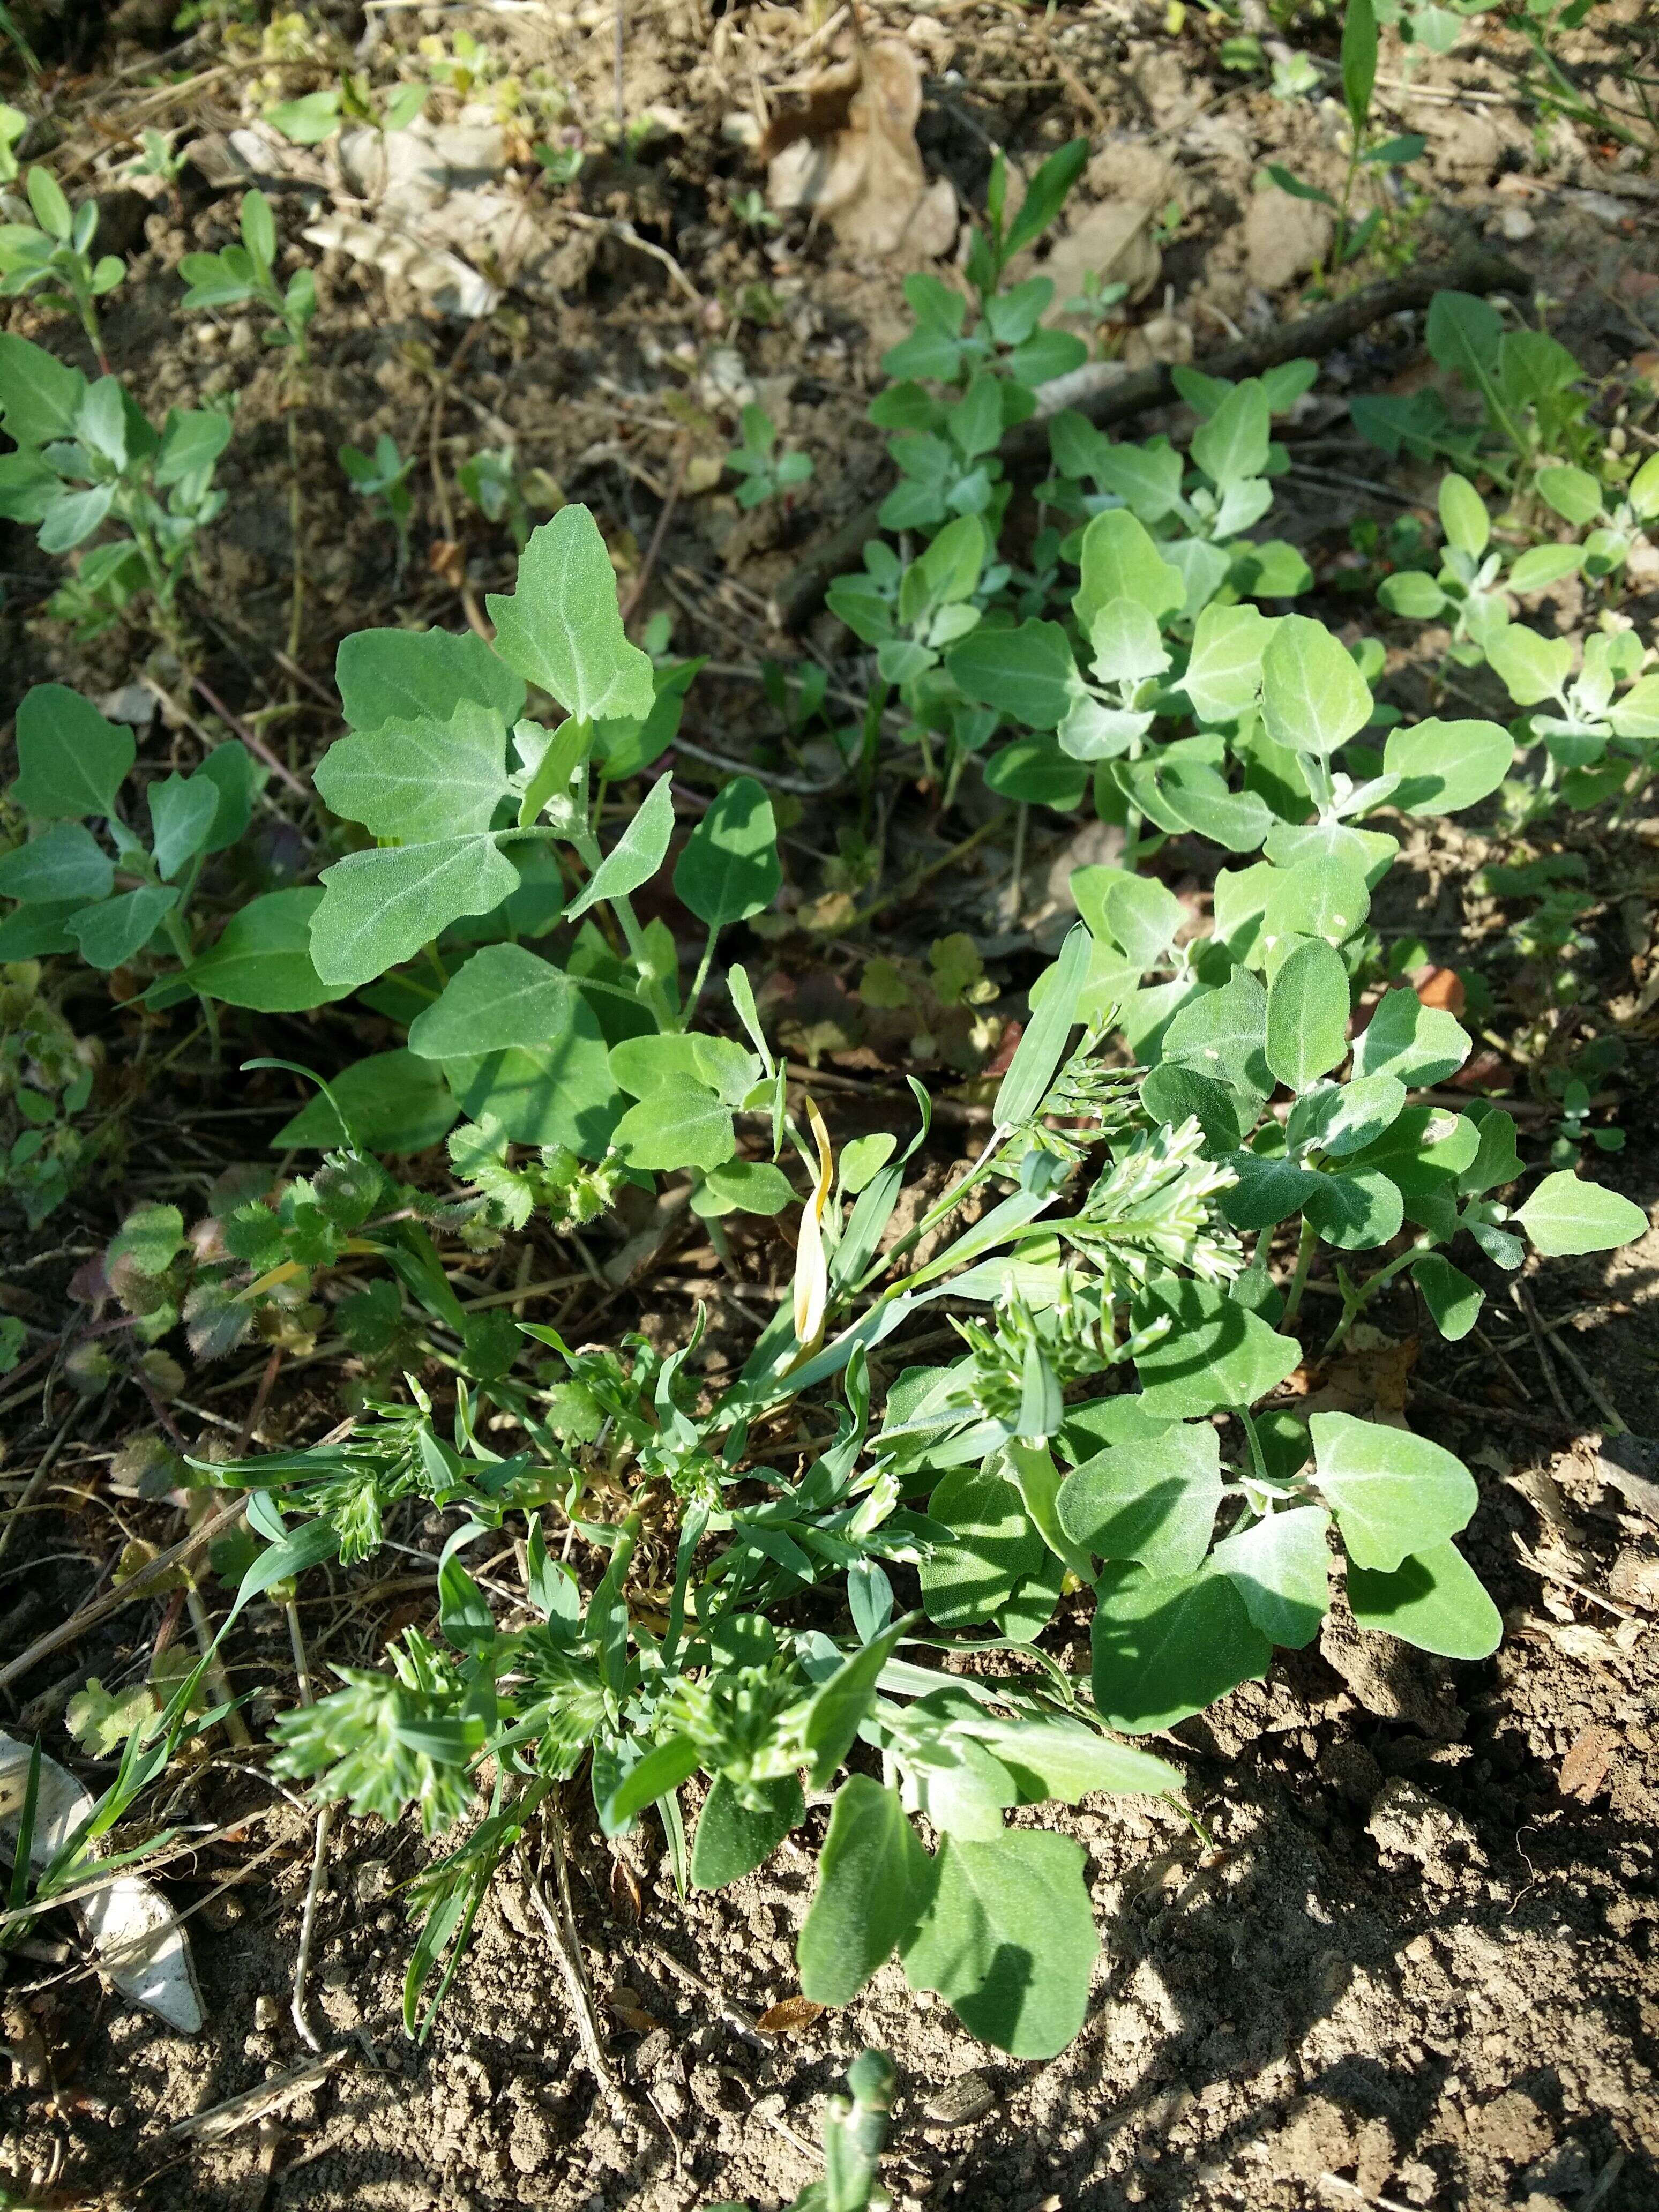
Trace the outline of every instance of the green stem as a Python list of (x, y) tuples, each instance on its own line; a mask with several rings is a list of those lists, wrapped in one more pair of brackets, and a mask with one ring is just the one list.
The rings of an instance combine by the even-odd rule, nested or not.
[(1294, 1273), (1280, 1327), (1282, 1334), (1292, 1331), (1299, 1310), (1318, 1240), (1317, 1233), (1305, 1217), (1302, 1222)]
[(1357, 1291), (1344, 1291), (1344, 1310), (1325, 1346), (1322, 1357), (1328, 1357), (1345, 1340), (1352, 1326), (1367, 1304), (1425, 1250), (1431, 1249), (1436, 1240), (1427, 1236), (1419, 1238), (1365, 1281)]

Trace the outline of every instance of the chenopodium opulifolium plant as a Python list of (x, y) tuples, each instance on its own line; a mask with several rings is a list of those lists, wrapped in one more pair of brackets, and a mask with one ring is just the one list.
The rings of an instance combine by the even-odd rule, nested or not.
[(319, 977), (310, 962), (307, 927), (322, 894), (307, 887), (262, 894), (239, 908), (209, 942), (211, 921), (197, 906), (205, 866), (244, 836), (261, 772), (239, 741), (215, 747), (193, 772), (151, 779), (141, 793), (148, 835), (132, 826), (138, 808), (129, 783), (137, 750), (131, 729), (109, 720), (80, 695), (56, 684), (36, 685), (23, 698), (16, 715), (17, 776), (5, 795), (28, 823), (27, 840), (0, 856), (0, 897), (16, 903), (0, 923), (0, 961), (73, 953), (100, 970), (132, 969), (136, 983), (148, 969), (162, 969), (143, 994), (155, 1009), (191, 996), (260, 1012), (303, 1011), (343, 994)]
[(1351, 403), (1351, 420), (1360, 434), (1392, 456), (1404, 450), (1421, 460), (1445, 459), (1470, 477), (1481, 471), (1506, 489), (1521, 489), (1535, 469), (1543, 474), (1553, 462), (1581, 466), (1597, 454), (1601, 435), (1585, 420), (1590, 398), (1584, 372), (1571, 351), (1547, 332), (1523, 326), (1508, 328), (1492, 302), (1470, 294), (1446, 290), (1434, 295), (1425, 324), (1428, 352), (1480, 403), (1478, 420), (1455, 416), (1438, 392), (1425, 390), (1404, 397), (1360, 395)]
[[(1422, 1097), (1462, 1065), (1468, 1033), (1407, 988), (1386, 993), (1356, 1040), (1352, 1006), (1376, 963), (1366, 917), (1396, 840), (1353, 820), (1376, 807), (1453, 810), (1494, 790), (1514, 750), (1496, 725), (1394, 729), (1382, 762), (1360, 757), (1374, 702), (1353, 658), (1317, 623), (1233, 605), (1202, 610), (1178, 687), (1224, 733), (1183, 755), (1209, 776), (1122, 785), (1137, 810), (1190, 805), (1263, 856), (1218, 873), (1212, 934), (1180, 947), (1175, 895), (1123, 866), (1079, 876), (1079, 921), (1036, 989), (978, 1159), (900, 1234), (889, 1231), (927, 1125), (836, 1155), (815, 1106), (793, 1108), (741, 966), (726, 975), (738, 1039), (693, 1028), (720, 927), (760, 911), (780, 880), (774, 825), (757, 785), (725, 785), (674, 866), (675, 890), (709, 932), (698, 975), (683, 995), (672, 944), (638, 923), (630, 899), (666, 859), (672, 787), (662, 779), (607, 852), (595, 830), (593, 767), (640, 759), (659, 688), (620, 629), (613, 576), (591, 516), (567, 508), (530, 541), (516, 596), (491, 603), (498, 641), (374, 632), (342, 650), (341, 685), (352, 728), (319, 770), (330, 805), (386, 840), (329, 868), (311, 934), (319, 975), (375, 993), (395, 968), (414, 1060), (433, 1060), (470, 1115), (455, 1164), (514, 1168), (501, 1143), (555, 1144), (607, 1174), (685, 1176), (714, 1220), (728, 1205), (796, 1212), (794, 1283), (734, 1381), (687, 1346), (571, 1346), (550, 1325), (525, 1323), (540, 1370), (463, 1362), (447, 1436), (424, 1401), (378, 1407), (348, 1442), (202, 1472), (263, 1490), (253, 1518), (272, 1543), (243, 1593), (328, 1555), (367, 1556), (387, 1507), (410, 1495), (465, 1508), (438, 1566), (439, 1630), (278, 1725), (280, 1769), (361, 1808), (451, 1826), (490, 1776), (487, 1813), (421, 1880), (405, 2017), (443, 1993), (494, 1869), (580, 1774), (607, 1834), (656, 1819), (681, 1884), (718, 1888), (757, 1868), (807, 1815), (807, 1791), (833, 1793), (799, 1966), (807, 1996), (846, 2004), (890, 1955), (985, 2040), (1023, 2057), (1052, 2055), (1080, 2027), (1097, 1947), (1079, 1843), (1010, 1814), (1102, 1790), (1170, 1793), (1176, 1770), (1125, 1738), (1171, 1727), (1317, 1634), (1337, 1567), (1358, 1620), (1455, 1658), (1491, 1651), (1498, 1616), (1455, 1544), (1477, 1499), (1452, 1455), (1402, 1430), (1333, 1411), (1299, 1419), (1285, 1386), (1307, 1354), (1295, 1328), (1320, 1249), (1338, 1255), (1336, 1342), (1383, 1285), (1408, 1270), (1449, 1337), (1473, 1327), (1481, 1292), (1448, 1255), (1464, 1235), (1494, 1264), (1611, 1248), (1645, 1226), (1638, 1208), (1569, 1172), (1547, 1173), (1517, 1207), (1501, 1195), (1526, 1174), (1507, 1114)], [(1132, 515), (1113, 509), (1089, 524), (1078, 614), (1098, 690), (1055, 655), (1036, 724), (1123, 717), (1108, 765), (1146, 768), (1136, 656), (1172, 569)], [(563, 918), (584, 922), (562, 968), (511, 940), (471, 949), (434, 991), (419, 963), (459, 921), (504, 912), (527, 847), (564, 842), (587, 873)], [(527, 1623), (501, 1626), (461, 1554), (512, 1513), (526, 1512)], [(944, 1364), (905, 1364), (902, 1330), (948, 1296), (961, 1352)], [(1279, 811), (1222, 775), (1243, 726), (1261, 726)], [(1091, 1672), (1073, 1678), (1040, 1644), (1060, 1606), (1091, 1618)], [(604, 1571), (592, 1581), (550, 1554), (540, 1510), (554, 1504)], [(834, 1434), (789, 1443), (791, 1408), (835, 1385)], [(532, 682), (569, 710), (551, 731), (523, 714)], [(678, 1792), (701, 1772), (708, 1790), (689, 1843)], [(1269, 1245), (1294, 1224), (1294, 1272), (1280, 1292)], [(488, 1442), (504, 1413), (525, 1441), (507, 1458)], [(631, 963), (584, 920), (602, 902)], [(922, 1662), (944, 1643), (961, 1671)]]
[(210, 410), (173, 410), (158, 432), (116, 377), (106, 374), (94, 381), (23, 337), (0, 334), (0, 422), (17, 448), (0, 459), (0, 519), (35, 526), (41, 551), (61, 556), (85, 545), (110, 522), (119, 531), (90, 545), (50, 604), (50, 611), (74, 623), (78, 637), (95, 636), (142, 593), (150, 594), (159, 628), (170, 632), (178, 585), (192, 562), (197, 534), (222, 511), (225, 495), (213, 487), (214, 471), (231, 434), (229, 416)]
[(1437, 503), (1444, 541), (1437, 574), (1423, 567), (1401, 568), (1383, 580), (1376, 595), (1389, 612), (1419, 621), (1443, 621), (1451, 631), (1448, 658), (1463, 666), (1474, 666), (1486, 658), (1490, 641), (1513, 619), (1510, 595), (1534, 593), (1580, 572), (1595, 580), (1616, 576), (1636, 539), (1659, 514), (1659, 456), (1635, 472), (1624, 495), (1604, 510), (1602, 488), (1588, 471), (1566, 466), (1540, 470), (1536, 487), (1554, 509), (1577, 529), (1595, 521), (1582, 542), (1540, 542), (1517, 550), (1506, 561), (1505, 550), (1492, 544), (1492, 519), (1486, 503), (1466, 477), (1452, 473), (1441, 481)]
[(97, 203), (90, 198), (74, 210), (51, 172), (37, 166), (27, 173), (26, 189), (32, 221), (0, 222), (0, 297), (36, 293), (46, 305), (67, 308), (76, 314), (101, 368), (107, 370), (94, 302), (123, 281), (125, 268), (118, 255), (91, 256), (99, 222)]

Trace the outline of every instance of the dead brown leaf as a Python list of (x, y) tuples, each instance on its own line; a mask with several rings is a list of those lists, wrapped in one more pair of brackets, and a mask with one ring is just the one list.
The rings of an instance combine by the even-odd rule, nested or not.
[(915, 135), (922, 100), (921, 72), (906, 45), (884, 40), (861, 50), (849, 61), (825, 70), (806, 88), (801, 104), (775, 116), (757, 149), (768, 166), (767, 197), (773, 209), (823, 216), (844, 246), (883, 258), (900, 251), (914, 260), (933, 259), (950, 251), (958, 221), (955, 191), (947, 179), (928, 182)]
[(777, 2035), (799, 2033), (812, 2025), (824, 2011), (823, 2005), (799, 1994), (781, 2000), (769, 2008), (758, 2018), (755, 2025), (764, 2033)]
[(1425, 1007), (1441, 1008), (1458, 1017), (1464, 1012), (1466, 1000), (1465, 986), (1455, 970), (1442, 967), (1430, 967), (1414, 974), (1413, 980), (1417, 996)]
[(626, 2027), (641, 2033), (649, 2033), (659, 2025), (654, 2016), (646, 2010), (636, 1992), (626, 1986), (618, 1985), (612, 1989), (609, 2002), (610, 2009)]
[(1338, 1412), (1401, 1428), (1408, 1426), (1405, 1415), (1409, 1376), (1419, 1348), (1416, 1337), (1397, 1341), (1362, 1323), (1352, 1331), (1346, 1351), (1327, 1365), (1297, 1369), (1289, 1384), (1305, 1392), (1301, 1413)]
[(1606, 1780), (1620, 1740), (1616, 1729), (1595, 1723), (1580, 1731), (1563, 1757), (1559, 1782), (1563, 1795), (1588, 1804), (1598, 1795)]

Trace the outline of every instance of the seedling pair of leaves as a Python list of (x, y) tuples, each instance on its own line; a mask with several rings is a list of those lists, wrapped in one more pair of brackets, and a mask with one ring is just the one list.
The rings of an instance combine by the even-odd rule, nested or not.
[(0, 459), (0, 517), (34, 526), (42, 551), (61, 555), (83, 544), (109, 520), (123, 526), (124, 534), (92, 547), (52, 605), (75, 621), (81, 636), (96, 635), (143, 588), (151, 592), (165, 614), (198, 531), (222, 512), (225, 495), (213, 488), (213, 472), (230, 436), (229, 417), (210, 410), (172, 410), (159, 434), (116, 378), (106, 374), (94, 382), (21, 337), (0, 335), (0, 419), (18, 450)]
[(811, 455), (798, 450), (778, 450), (776, 426), (763, 408), (752, 404), (742, 409), (739, 422), (741, 442), (726, 455), (726, 466), (741, 479), (737, 493), (738, 505), (745, 511), (757, 507), (769, 498), (786, 496), (810, 479), (814, 471)]
[(302, 363), (306, 356), (308, 327), (318, 306), (314, 277), (308, 267), (296, 270), (284, 289), (275, 274), (277, 240), (273, 213), (264, 193), (254, 188), (244, 195), (240, 213), (241, 246), (231, 246), (216, 253), (191, 253), (182, 257), (178, 271), (189, 288), (182, 306), (190, 312), (234, 307), (252, 301), (264, 307), (273, 319), (273, 327), (266, 331), (267, 343), (292, 349)]

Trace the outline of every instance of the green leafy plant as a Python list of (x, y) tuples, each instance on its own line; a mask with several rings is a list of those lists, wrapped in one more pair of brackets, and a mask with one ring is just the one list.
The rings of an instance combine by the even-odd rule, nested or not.
[(1431, 357), (1479, 399), (1482, 412), (1478, 422), (1455, 416), (1437, 392), (1419, 392), (1405, 398), (1361, 396), (1352, 403), (1352, 418), (1360, 434), (1390, 455), (1404, 451), (1420, 459), (1445, 459), (1471, 477), (1483, 471), (1504, 489), (1517, 489), (1534, 469), (1554, 458), (1576, 465), (1591, 457), (1597, 443), (1583, 422), (1589, 400), (1580, 365), (1570, 351), (1546, 331), (1525, 327), (1509, 329), (1492, 303), (1470, 294), (1443, 290), (1431, 302), (1425, 334)]
[(756, 507), (769, 498), (782, 498), (787, 505), (793, 492), (812, 477), (813, 466), (811, 455), (798, 450), (778, 450), (776, 427), (763, 408), (753, 404), (741, 410), (739, 444), (726, 455), (726, 467), (741, 478), (737, 495), (739, 507), (746, 510)]
[(273, 214), (267, 196), (255, 188), (244, 194), (240, 215), (241, 246), (231, 246), (216, 253), (187, 253), (179, 262), (179, 274), (188, 288), (183, 304), (186, 313), (237, 307), (252, 301), (270, 315), (274, 326), (266, 331), (268, 343), (291, 349), (296, 365), (302, 370), (308, 362), (307, 332), (317, 307), (315, 279), (308, 268), (297, 269), (284, 289), (277, 281), (274, 269), (278, 243)]
[(15, 149), (28, 129), (29, 118), (22, 111), (0, 102), (0, 184), (8, 184), (15, 180), (20, 172)]
[(133, 735), (66, 687), (45, 684), (27, 693), (15, 717), (19, 773), (7, 796), (29, 825), (29, 836), (0, 857), (0, 896), (15, 903), (0, 927), (0, 959), (17, 961), (71, 952), (99, 971), (129, 970), (136, 981), (160, 969), (146, 995), (153, 1006), (190, 997), (267, 1012), (315, 1006), (334, 995), (311, 967), (305, 930), (321, 895), (313, 889), (273, 891), (246, 902), (212, 936), (210, 919), (198, 911), (204, 865), (240, 839), (249, 822), (256, 784), (255, 763), (242, 744), (232, 742), (212, 750), (194, 773), (150, 780), (143, 790), (148, 837), (129, 823), (134, 799), (122, 797), (137, 757)]
[[(1348, 155), (1340, 188), (1336, 196), (1300, 178), (1280, 164), (1268, 163), (1264, 173), (1279, 189), (1330, 210), (1334, 219), (1332, 241), (1322, 270), (1334, 274), (1376, 248), (1390, 219), (1390, 200), (1385, 185), (1389, 175), (1421, 157), (1428, 142), (1419, 133), (1377, 136), (1372, 113), (1377, 60), (1379, 15), (1371, 0), (1346, 0), (1340, 48), (1340, 87), (1350, 131)], [(1384, 180), (1375, 204), (1357, 222), (1354, 219), (1355, 194), (1362, 181)]]
[(380, 433), (372, 455), (348, 444), (339, 447), (338, 459), (354, 490), (372, 506), (377, 507), (393, 529), (397, 547), (396, 576), (400, 579), (407, 565), (413, 502), (407, 482), (415, 465), (413, 457), (403, 457), (392, 434)]
[[(174, 610), (178, 586), (194, 562), (196, 536), (223, 510), (223, 494), (213, 485), (214, 471), (231, 434), (229, 417), (211, 410), (173, 410), (159, 432), (143, 416), (124, 386), (107, 374), (94, 382), (26, 339), (0, 334), (0, 420), (17, 450), (0, 458), (0, 516), (34, 526), (42, 551), (62, 555), (88, 546), (52, 606), (84, 636), (97, 635), (141, 596), (148, 595), (150, 616), (176, 653), (188, 658)], [(106, 524), (117, 525), (118, 534), (100, 536)]]
[(0, 224), (0, 298), (37, 294), (45, 304), (75, 313), (103, 374), (110, 374), (94, 303), (121, 283), (126, 270), (118, 255), (91, 256), (100, 220), (95, 202), (88, 199), (74, 210), (50, 170), (34, 166), (27, 173), (26, 187), (33, 222), (9, 222)]

